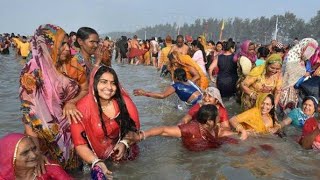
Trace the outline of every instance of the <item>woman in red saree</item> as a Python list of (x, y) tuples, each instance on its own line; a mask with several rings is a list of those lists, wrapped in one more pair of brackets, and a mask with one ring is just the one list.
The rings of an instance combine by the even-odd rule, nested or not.
[[(233, 139), (225, 137), (221, 138), (218, 138), (218, 128), (217, 124), (218, 120), (218, 112), (217, 107), (211, 104), (209, 105), (203, 105), (200, 109), (197, 116), (197, 120), (194, 120), (186, 124), (175, 126), (163, 126), (152, 128), (146, 131), (141, 131), (130, 138), (128, 137), (130, 140), (135, 142), (143, 140), (148, 137), (157, 136), (165, 136), (181, 138), (183, 144), (188, 150), (193, 151), (202, 151), (215, 148), (219, 148), (223, 141), (225, 142), (227, 141), (231, 143), (235, 143), (237, 142)], [(211, 133), (214, 132), (214, 134)]]
[(312, 117), (307, 120), (306, 121), (303, 127), (302, 134), (299, 143), (303, 148), (308, 149), (313, 149), (319, 151), (320, 151), (320, 122), (319, 118)]
[(99, 166), (105, 175), (110, 175), (111, 173), (106, 166), (103, 161), (111, 157), (115, 160), (131, 160), (135, 158), (138, 152), (138, 147), (134, 144), (131, 149), (125, 137), (128, 133), (135, 132), (140, 128), (139, 116), (136, 107), (130, 98), (122, 88), (120, 87), (118, 78), (115, 72), (111, 67), (102, 66), (101, 67), (93, 69), (90, 80), (89, 93), (82, 99), (78, 102), (77, 107), (83, 116), (79, 123), (72, 122), (71, 128), (72, 138), (79, 156), (87, 163), (92, 164), (92, 167)]
[(67, 180), (72, 179), (59, 165), (55, 164), (45, 164), (46, 168), (46, 173), (41, 175), (36, 175), (36, 168), (39, 164), (39, 152), (34, 142), (30, 137), (23, 134), (17, 133), (13, 133), (5, 136), (0, 139), (0, 172), (0, 180), (14, 180), (12, 179), (21, 180), (19, 179), (28, 180), (63, 180)]

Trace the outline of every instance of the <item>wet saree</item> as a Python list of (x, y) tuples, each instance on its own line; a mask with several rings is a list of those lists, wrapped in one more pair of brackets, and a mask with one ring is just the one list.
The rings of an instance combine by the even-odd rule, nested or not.
[[(87, 144), (97, 156), (101, 159), (108, 159), (112, 154), (114, 146), (120, 141), (120, 127), (116, 120), (120, 113), (120, 109), (118, 104), (115, 99), (111, 100), (115, 108), (117, 115), (113, 118), (108, 117), (102, 113), (102, 118), (106, 126), (107, 136), (102, 127), (100, 119), (100, 114), (97, 102), (94, 93), (93, 87), (95, 74), (99, 68), (95, 68), (91, 75), (89, 89), (89, 93), (77, 103), (77, 109), (81, 112), (83, 116), (80, 122), (71, 124), (71, 128), (72, 138), (75, 145), (76, 146)], [(121, 94), (123, 98), (128, 111), (130, 117), (134, 122), (137, 129), (141, 128), (137, 109), (131, 99), (124, 90), (121, 90)], [(138, 151), (138, 147), (135, 145), (133, 145), (125, 158), (131, 160), (137, 157)]]
[(64, 103), (73, 98), (79, 93), (79, 87), (77, 82), (59, 72), (55, 67), (56, 62), (58, 58), (58, 50), (65, 35), (64, 30), (57, 26), (46, 24), (48, 25), (43, 25), (38, 28), (31, 40), (32, 50), (32, 55), (30, 60), (24, 67), (21, 72), (20, 81), (20, 92), (19, 96), (21, 101), (21, 108), (23, 115), (23, 122), (31, 127), (36, 134), (40, 141), (41, 148), (42, 152), (55, 162), (57, 162), (65, 168), (74, 168), (78, 166), (78, 160), (73, 147), (71, 140), (70, 125), (66, 118), (63, 118), (62, 110)]

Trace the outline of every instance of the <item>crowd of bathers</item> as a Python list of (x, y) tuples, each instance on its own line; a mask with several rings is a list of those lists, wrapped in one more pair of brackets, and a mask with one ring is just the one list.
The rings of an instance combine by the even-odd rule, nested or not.
[[(36, 29), (33, 35), (29, 37), (11, 34), (5, 34), (0, 37), (0, 50), (2, 54), (15, 53), (17, 59), (25, 59), (26, 63), (21, 71), (19, 93), (22, 115), (21, 126), (24, 126), (24, 133), (11, 133), (3, 136), (0, 140), (0, 179), (73, 179), (66, 171), (80, 169), (86, 164), (91, 165), (91, 179), (112, 178), (112, 173), (105, 161), (116, 161), (135, 160), (139, 154), (139, 142), (153, 136), (167, 136), (180, 138), (184, 147), (191, 151), (201, 151), (217, 148), (226, 143), (237, 144), (246, 139), (250, 140), (250, 136), (262, 134), (284, 137), (287, 125), (302, 129), (298, 143), (305, 149), (320, 150), (320, 123), (317, 117), (320, 81), (320, 53), (317, 41), (311, 38), (296, 40), (291, 46), (284, 46), (280, 41), (272, 40), (269, 44), (263, 45), (247, 40), (237, 44), (231, 39), (217, 42), (207, 41), (205, 36), (201, 35), (194, 39), (179, 34), (174, 41), (170, 35), (163, 38), (153, 38), (144, 41), (135, 36), (131, 40), (124, 36), (114, 42), (108, 37), (101, 39), (96, 31), (89, 27), (81, 27), (75, 32), (68, 33), (61, 27), (50, 24), (45, 24)], [(155, 67), (161, 77), (171, 79), (172, 83), (160, 92), (153, 92), (142, 89), (134, 89), (133, 95), (163, 99), (175, 93), (186, 104), (188, 111), (176, 126), (159, 126), (143, 131), (143, 126), (140, 122), (138, 110), (127, 92), (122, 85), (115, 70), (111, 67), (113, 63), (125, 63), (139, 65), (143, 64)], [(223, 99), (229, 101), (233, 96), (241, 106), (241, 112), (230, 118)]]

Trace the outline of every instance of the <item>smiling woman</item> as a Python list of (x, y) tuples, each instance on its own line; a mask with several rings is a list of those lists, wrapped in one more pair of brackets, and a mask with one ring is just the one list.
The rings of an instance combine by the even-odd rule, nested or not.
[(241, 103), (243, 110), (247, 110), (253, 107), (257, 98), (260, 93), (270, 93), (274, 96), (275, 102), (275, 106), (277, 106), (279, 101), (280, 97), (282, 82), (282, 77), (280, 72), (282, 65), (282, 59), (280, 55), (276, 54), (272, 54), (271, 56), (267, 58), (265, 64), (258, 66), (251, 70), (247, 77), (241, 83), (241, 87), (243, 92), (241, 98)]
[(102, 66), (94, 69), (91, 75), (89, 90), (89, 94), (78, 102), (77, 107), (83, 115), (80, 123), (72, 123), (71, 128), (72, 138), (79, 156), (86, 162), (92, 165), (92, 169), (101, 168), (101, 171), (106, 175), (110, 175), (111, 172), (102, 161), (110, 158), (115, 161), (133, 159), (137, 156), (138, 151), (138, 147), (134, 145), (130, 147), (127, 140), (125, 138), (126, 135), (132, 132), (136, 132), (140, 127), (139, 117), (136, 107), (129, 96), (124, 91), (121, 87), (116, 73), (111, 67)]
[(258, 96), (255, 107), (248, 110), (238, 115), (231, 118), (230, 121), (231, 124), (236, 130), (237, 131), (241, 133), (241, 139), (243, 140), (247, 139), (248, 135), (248, 132), (259, 133), (276, 133), (280, 128), (279, 124), (276, 122), (274, 98), (272, 94), (263, 93)]
[(46, 164), (46, 173), (41, 175), (36, 174), (36, 167), (40, 165), (39, 152), (35, 144), (31, 138), (23, 134), (17, 133), (13, 133), (7, 135), (0, 139), (0, 168), (0, 179), (9, 180), (14, 179), (18, 180), (22, 179), (25, 180), (33, 180), (37, 179), (46, 180), (52, 179), (57, 180), (68, 180), (72, 178), (58, 165), (56, 164)]
[(318, 101), (315, 97), (311, 96), (308, 96), (304, 98), (302, 104), (302, 108), (296, 108), (289, 112), (288, 117), (283, 120), (281, 124), (282, 127), (292, 124), (292, 125), (297, 127), (302, 128), (304, 124), (307, 119), (313, 117), (318, 107)]

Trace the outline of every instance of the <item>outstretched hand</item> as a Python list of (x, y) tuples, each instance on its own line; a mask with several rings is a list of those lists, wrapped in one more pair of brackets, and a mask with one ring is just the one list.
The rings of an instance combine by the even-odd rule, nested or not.
[(137, 96), (143, 96), (145, 93), (146, 92), (142, 89), (134, 89), (133, 92), (134, 95)]
[(141, 139), (140, 133), (130, 131), (126, 134), (125, 139), (130, 141), (132, 145), (133, 144), (137, 142), (142, 140)]

